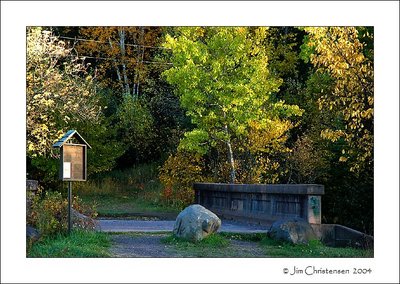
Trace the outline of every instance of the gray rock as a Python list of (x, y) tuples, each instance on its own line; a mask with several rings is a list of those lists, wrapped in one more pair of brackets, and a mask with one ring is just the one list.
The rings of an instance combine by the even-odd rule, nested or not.
[(99, 229), (99, 225), (97, 221), (85, 215), (80, 213), (72, 208), (71, 208), (73, 228), (77, 228), (89, 230), (97, 230)]
[(29, 191), (37, 191), (38, 189), (38, 181), (36, 180), (26, 180), (26, 190)]
[(179, 213), (177, 217), (174, 225), (173, 234), (178, 237), (186, 239), (192, 241), (199, 241), (211, 234), (215, 232), (220, 228), (221, 224), (221, 220), (212, 212), (200, 205), (196, 204), (189, 206)]
[(277, 221), (272, 224), (268, 233), (269, 236), (274, 239), (292, 243), (295, 244), (307, 244), (311, 240), (316, 240), (317, 236), (309, 223), (308, 223), (302, 219), (298, 218), (292, 219), (286, 219)]
[(30, 226), (26, 225), (26, 236), (27, 240), (34, 241), (35, 241), (39, 240), (40, 236), (39, 232), (34, 228)]

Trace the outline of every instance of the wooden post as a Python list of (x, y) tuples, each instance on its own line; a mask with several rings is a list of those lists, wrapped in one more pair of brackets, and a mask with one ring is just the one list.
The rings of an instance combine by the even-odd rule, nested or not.
[(70, 234), (71, 233), (72, 225), (71, 211), (72, 203), (72, 185), (70, 180), (68, 183), (68, 234)]

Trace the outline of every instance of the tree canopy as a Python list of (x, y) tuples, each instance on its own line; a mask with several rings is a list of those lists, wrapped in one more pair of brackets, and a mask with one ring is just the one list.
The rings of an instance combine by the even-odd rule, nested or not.
[(260, 129), (272, 125), (271, 120), (274, 120), (273, 128), (283, 127), (279, 118), (301, 113), (300, 109), (296, 106), (285, 105), (283, 101), (278, 101), (274, 96), (279, 90), (281, 79), (272, 75), (268, 68), (268, 59), (265, 46), (260, 45), (266, 36), (266, 28), (251, 29), (242, 27), (223, 28), (215, 27), (206, 28), (190, 27), (178, 29), (175, 37), (167, 35), (165, 46), (172, 50), (171, 60), (174, 66), (164, 72), (168, 82), (174, 85), (177, 94), (183, 107), (195, 126), (193, 130), (186, 132), (178, 147), (185, 150), (192, 151), (204, 155), (219, 142), (226, 144), (229, 162), (231, 167), (231, 182), (235, 182), (235, 163), (233, 138), (239, 143), (247, 137), (251, 128), (256, 126)]
[(158, 163), (159, 167), (159, 178), (163, 185), (161, 196), (172, 204), (186, 204), (193, 201), (192, 183), (199, 181), (247, 183), (322, 183), (326, 187), (324, 222), (338, 222), (357, 228), (372, 230), (373, 218), (374, 116), (374, 27), (28, 27), (27, 32), (27, 107), (26, 148), (28, 176), (47, 182), (56, 179), (57, 157), (50, 146), (68, 129), (77, 129), (93, 148), (88, 154), (89, 176), (115, 169), (126, 169), (141, 163)]
[(67, 47), (65, 42), (61, 41), (50, 32), (41, 29), (41, 28), (27, 28), (27, 74), (26, 78), (27, 86), (27, 152), (29, 156), (51, 155), (51, 145), (63, 135), (63, 130), (72, 120), (79, 121), (87, 120), (95, 123), (101, 110), (95, 95), (95, 86), (93, 77), (87, 73), (87, 66)]

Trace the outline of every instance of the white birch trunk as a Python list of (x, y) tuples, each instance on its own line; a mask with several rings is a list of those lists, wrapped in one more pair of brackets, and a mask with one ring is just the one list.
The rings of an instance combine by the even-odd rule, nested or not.
[[(135, 92), (138, 97), (139, 96), (140, 80), (140, 67), (137, 63), (137, 79), (135, 89), (136, 87)], [(138, 44), (144, 45), (143, 39), (144, 37), (144, 28), (142, 27), (140, 27), (140, 36)], [(141, 64), (143, 64), (145, 47), (143, 45), (141, 56)], [(139, 45), (138, 54), (138, 59), (140, 55), (140, 47)]]
[[(232, 148), (230, 140), (230, 138), (227, 139), (229, 140), (225, 141), (228, 149), (228, 161), (230, 164), (231, 165), (230, 180), (231, 183), (235, 183), (236, 178), (236, 174), (234, 157)], [(224, 128), (225, 131), (228, 137), (229, 137), (228, 127), (229, 126), (225, 125)]]
[(124, 82), (125, 86), (125, 90), (126, 94), (130, 94), (130, 89), (127, 76), (126, 67), (125, 62), (124, 64), (125, 56), (125, 32), (123, 29), (119, 29), (120, 43), (120, 49), (122, 57), (122, 69)]
[[(113, 60), (117, 75), (118, 80), (123, 90), (123, 88), (124, 88), (121, 75), (119, 69), (116, 59), (114, 58)], [(111, 49), (113, 49), (113, 47), (111, 39), (109, 37), (109, 44)]]

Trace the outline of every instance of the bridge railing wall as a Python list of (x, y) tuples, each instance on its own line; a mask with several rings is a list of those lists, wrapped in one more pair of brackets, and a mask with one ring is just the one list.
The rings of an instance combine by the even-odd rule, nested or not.
[(324, 193), (324, 186), (317, 184), (231, 184), (209, 183), (195, 183), (193, 187), (195, 191), (195, 203), (202, 205), (223, 218), (242, 219), (262, 223), (270, 223), (276, 220), (295, 217), (304, 219), (311, 224), (321, 224), (321, 197)]

